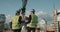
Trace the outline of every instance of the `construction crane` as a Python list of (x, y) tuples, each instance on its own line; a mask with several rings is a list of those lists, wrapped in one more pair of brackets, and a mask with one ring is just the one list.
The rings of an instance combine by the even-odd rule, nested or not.
[(22, 15), (23, 15), (24, 17), (26, 8), (27, 2), (29, 0), (22, 0), (22, 7), (23, 8), (19, 9), (19, 13), (20, 11)]

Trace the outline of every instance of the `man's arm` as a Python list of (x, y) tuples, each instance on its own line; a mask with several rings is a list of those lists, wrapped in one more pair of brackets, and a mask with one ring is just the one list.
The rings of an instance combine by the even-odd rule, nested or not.
[(31, 15), (29, 15), (28, 22), (26, 24), (30, 23), (31, 21)]
[(22, 23), (21, 19), (22, 19), (21, 15), (18, 20), (20, 24)]

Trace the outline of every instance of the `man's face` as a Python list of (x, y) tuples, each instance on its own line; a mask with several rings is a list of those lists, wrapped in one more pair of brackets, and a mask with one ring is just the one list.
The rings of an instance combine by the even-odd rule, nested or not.
[(18, 16), (21, 14), (17, 13), (17, 17)]

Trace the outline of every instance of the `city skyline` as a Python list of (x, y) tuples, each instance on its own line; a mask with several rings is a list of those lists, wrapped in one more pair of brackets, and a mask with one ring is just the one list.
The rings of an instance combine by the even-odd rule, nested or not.
[[(48, 23), (52, 22), (52, 17), (53, 19), (52, 15), (53, 17), (54, 6), (55, 4), (55, 9), (60, 9), (60, 1), (59, 3), (60, 0), (28, 0), (28, 2), (26, 8), (26, 15), (29, 15), (29, 11), (32, 11), (30, 10), (35, 9), (36, 10), (36, 14), (40, 17), (38, 18), (45, 18)], [(20, 9), (22, 6), (22, 0), (0, 0), (0, 14), (5, 14), (7, 16), (5, 17), (14, 16), (16, 12), (16, 11)]]

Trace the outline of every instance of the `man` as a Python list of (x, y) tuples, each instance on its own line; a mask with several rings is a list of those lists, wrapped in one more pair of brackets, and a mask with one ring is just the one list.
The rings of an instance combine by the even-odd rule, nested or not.
[(32, 12), (31, 10), (29, 17), (29, 22), (31, 22), (27, 24), (27, 29), (28, 31), (26, 32), (32, 32), (30, 31), (35, 32), (37, 25), (38, 21), (38, 17), (39, 16), (35, 15), (35, 11), (34, 8)]
[(21, 32), (21, 24), (20, 26), (21, 23), (19, 17), (20, 19), (20, 12), (17, 12), (15, 16), (12, 17), (12, 28), (13, 32)]

